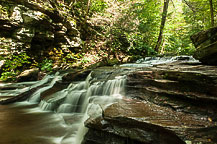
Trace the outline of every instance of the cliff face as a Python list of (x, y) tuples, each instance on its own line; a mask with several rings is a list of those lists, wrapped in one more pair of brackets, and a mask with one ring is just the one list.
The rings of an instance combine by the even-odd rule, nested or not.
[(194, 57), (202, 62), (202, 63), (207, 64), (213, 65), (217, 65), (217, 27), (213, 27), (205, 31), (202, 31), (198, 33), (191, 36), (191, 39), (193, 43), (197, 49), (194, 55)]
[(67, 13), (51, 3), (45, 1), (42, 6), (40, 3), (30, 2), (26, 0), (22, 0), (10, 1), (1, 0), (0, 3), (1, 8), (4, 13), (0, 17), (0, 32), (1, 40), (0, 38), (1, 51), (1, 55), (6, 55), (10, 52), (18, 52), (25, 51), (31, 56), (36, 59), (40, 59), (42, 57), (46, 57), (50, 51), (54, 48), (58, 48), (66, 52), (69, 51), (76, 51), (80, 46), (80, 34), (76, 27), (76, 23), (72, 16), (69, 17), (63, 14)]

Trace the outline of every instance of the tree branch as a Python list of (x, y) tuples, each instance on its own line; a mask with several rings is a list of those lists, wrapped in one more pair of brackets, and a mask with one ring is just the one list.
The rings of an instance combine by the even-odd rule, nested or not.
[(184, 0), (181, 0), (194, 12), (196, 12), (195, 8), (191, 5), (190, 5), (188, 1)]

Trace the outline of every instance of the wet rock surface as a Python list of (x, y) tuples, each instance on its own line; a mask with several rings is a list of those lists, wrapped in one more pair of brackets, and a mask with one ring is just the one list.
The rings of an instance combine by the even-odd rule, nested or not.
[[(84, 138), (84, 143), (91, 142), (95, 144), (100, 143), (99, 140), (107, 135), (105, 139), (118, 139), (117, 141), (125, 141), (129, 140), (133, 143), (158, 144), (189, 143), (217, 143), (216, 128), (217, 130), (217, 110), (216, 106), (217, 102), (217, 68), (214, 66), (209, 66), (201, 65), (198, 63), (175, 62), (173, 63), (156, 65), (153, 67), (145, 67), (137, 68), (132, 72), (127, 75), (127, 79), (125, 91), (125, 98), (121, 101), (117, 101), (108, 107), (104, 107), (101, 116), (94, 117), (91, 113), (89, 119), (85, 123), (90, 130)], [(92, 132), (95, 133), (96, 137), (92, 138)], [(99, 141), (95, 138), (98, 137)]]
[(202, 63), (207, 64), (213, 65), (217, 65), (217, 27), (213, 27), (205, 31), (202, 31), (198, 33), (191, 36), (191, 39), (193, 43), (197, 49), (194, 55), (194, 57), (202, 62)]
[[(217, 143), (217, 110), (216, 106), (217, 102), (217, 67), (202, 65), (197, 62), (188, 62), (184, 60), (178, 60), (165, 63), (159, 63), (155, 61), (152, 63), (144, 63), (150, 67), (142, 67), (138, 64), (134, 67), (107, 67), (103, 67), (90, 71), (63, 71), (51, 76), (46, 77), (38, 83), (21, 83), (17, 84), (17, 88), (21, 88), (22, 92), (13, 95), (20, 100), (26, 99), (32, 93), (36, 93), (29, 100), (34, 99), (34, 102), (38, 102), (41, 109), (58, 113), (64, 114), (62, 117), (66, 124), (73, 125), (77, 122), (81, 122), (86, 107), (88, 107), (88, 113), (89, 117), (85, 122), (85, 126), (89, 128), (83, 140), (82, 144), (112, 144), (141, 144), (185, 144), (213, 144)], [(16, 85), (10, 84), (2, 84), (1, 91), (1, 97), (11, 93), (16, 92)], [(73, 126), (72, 132), (66, 135), (64, 140), (71, 144), (71, 139), (79, 128)], [(31, 87), (32, 92), (25, 88), (27, 85)], [(1, 105), (8, 101), (2, 100)], [(83, 103), (90, 104), (84, 106)], [(9, 100), (17, 101), (10, 98)]]

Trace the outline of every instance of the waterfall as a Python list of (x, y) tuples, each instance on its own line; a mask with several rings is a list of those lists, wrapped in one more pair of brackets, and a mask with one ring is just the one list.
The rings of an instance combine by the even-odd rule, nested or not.
[[(47, 98), (42, 99), (38, 106), (45, 111), (53, 111), (60, 115), (64, 116), (70, 114), (73, 116), (82, 115), (82, 117), (69, 126), (77, 132), (68, 133), (62, 140), (63, 143), (71, 142), (77, 144), (81, 143), (82, 139), (85, 134), (87, 130), (84, 125), (84, 121), (89, 118), (87, 108), (91, 107), (91, 109), (95, 108), (95, 113), (98, 109), (99, 112), (108, 105), (112, 103), (115, 99), (121, 99), (124, 95), (125, 76), (117, 76), (113, 79), (107, 80), (97, 80), (96, 78), (92, 77), (92, 73), (90, 73), (85, 81), (72, 81), (67, 88), (57, 92), (53, 94)], [(50, 88), (54, 83), (60, 79), (60, 77), (56, 76), (49, 85), (45, 87), (34, 93), (30, 100), (34, 102), (38, 101), (40, 93)]]
[(199, 63), (199, 61), (195, 59), (191, 56), (181, 55), (182, 56), (178, 56), (172, 57), (171, 56), (165, 57), (147, 57), (137, 60), (136, 63), (129, 63), (120, 65), (120, 67), (149, 67), (161, 64), (164, 64), (171, 63), (179, 61), (191, 63)]
[[(11, 88), (11, 90), (3, 90), (0, 94), (0, 96), (11, 96), (11, 95), (15, 96), (26, 91), (33, 90), (32, 94), (27, 101), (23, 102), (19, 102), (13, 105), (14, 107), (22, 109), (23, 112), (28, 114), (28, 117), (30, 114), (32, 118), (39, 115), (42, 119), (47, 113), (48, 115), (52, 114), (53, 116), (47, 117), (49, 118), (45, 120), (37, 119), (37, 123), (39, 127), (41, 126), (46, 130), (46, 122), (53, 121), (57, 120), (59, 123), (52, 124), (49, 128), (58, 127), (62, 129), (63, 127), (64, 132), (57, 136), (52, 137), (52, 138), (44, 136), (43, 140), (44, 139), (51, 141), (55, 144), (80, 144), (82, 141), (84, 136), (88, 129), (84, 127), (84, 122), (91, 116), (98, 117), (102, 115), (102, 112), (106, 107), (115, 102), (118, 101), (124, 97), (124, 87), (126, 79), (124, 75), (123, 70), (110, 68), (103, 69), (97, 69), (89, 73), (89, 70), (85, 75), (89, 74), (85, 80), (78, 81), (80, 75), (74, 79), (74, 76), (77, 76), (78, 72), (67, 73), (62, 71), (52, 75), (47, 75), (40, 81), (13, 84), (1, 84), (0, 86)], [(70, 79), (70, 75), (73, 81), (69, 82), (70, 80), (64, 81), (66, 77)], [(59, 87), (57, 86), (63, 85), (63, 86)], [(53, 119), (54, 116), (57, 119)], [(39, 135), (33, 135), (37, 137)]]
[[(69, 73), (69, 78), (66, 77), (67, 81), (65, 83), (63, 76), (67, 74), (66, 72), (57, 73), (53, 75), (49, 75), (45, 76), (42, 80), (35, 82), (17, 83), (13, 88), (13, 84), (0, 84), (0, 87), (7, 87), (13, 90), (4, 90), (0, 93), (0, 97), (9, 96), (15, 96), (19, 94), (29, 90), (34, 89), (34, 92), (26, 102), (29, 105), (27, 106), (22, 103), (17, 103), (13, 106), (25, 105), (22, 109), (22, 113), (24, 109), (30, 113), (43, 111), (43, 116), (47, 114), (51, 114), (55, 116), (58, 120), (53, 123), (48, 127), (56, 128), (55, 126), (59, 124), (65, 131), (64, 132), (60, 131), (62, 135), (54, 136), (51, 139), (53, 144), (80, 144), (82, 140), (88, 129), (84, 126), (84, 122), (89, 118), (97, 118), (101, 116), (103, 111), (109, 106), (114, 103), (121, 100), (125, 97), (125, 88), (126, 78), (125, 74), (135, 70), (128, 66), (136, 67), (153, 66), (158, 64), (162, 64), (166, 59), (166, 63), (174, 62), (180, 60), (196, 62), (195, 60), (190, 57), (177, 57), (173, 58), (166, 58), (164, 61), (164, 58), (148, 58), (137, 62), (137, 64), (124, 64), (119, 67), (107, 68), (107, 67), (95, 70), (90, 73), (88, 72), (84, 74), (87, 75), (89, 73), (85, 80), (78, 81), (80, 74), (77, 78), (76, 72)], [(53, 120), (53, 117), (46, 117), (42, 122), (35, 126), (41, 126), (46, 130), (46, 123), (45, 122)], [(64, 88), (57, 88), (61, 83), (64, 84)], [(70, 75), (72, 80), (70, 83), (69, 83)], [(82, 79), (85, 75), (80, 75)], [(51, 135), (54, 134), (56, 131), (53, 133), (51, 131)], [(18, 87), (18, 89), (12, 89), (14, 88)], [(37, 134), (33, 136), (37, 136)]]
[(50, 83), (51, 84), (49, 84), (46, 86), (40, 89), (34, 93), (32, 95), (28, 101), (32, 103), (36, 103), (40, 101), (40, 97), (41, 93), (53, 87), (56, 82), (61, 80), (62, 79), (62, 75), (59, 75), (58, 71), (54, 76), (47, 76), (42, 80), (38, 83), (32, 86), (32, 88), (34, 88), (42, 85), (43, 84), (47, 83), (50, 79), (52, 79)]

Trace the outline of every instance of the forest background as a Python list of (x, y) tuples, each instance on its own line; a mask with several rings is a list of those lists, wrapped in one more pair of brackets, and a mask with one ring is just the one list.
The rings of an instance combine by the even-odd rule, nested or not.
[[(56, 12), (58, 17), (65, 19), (74, 23), (76, 28), (80, 33), (80, 45), (77, 49), (64, 50), (60, 47), (54, 47), (50, 49), (47, 56), (41, 56), (40, 58), (31, 56), (31, 51), (20, 50), (14, 51), (11, 46), (1, 45), (1, 49), (7, 48), (9, 54), (6, 56), (0, 56), (0, 58), (4, 63), (1, 72), (1, 80), (13, 79), (23, 71), (26, 69), (37, 67), (42, 71), (48, 72), (53, 71), (53, 68), (81, 68), (94, 67), (104, 65), (110, 65), (127, 62), (132, 62), (140, 58), (147, 56), (163, 56), (186, 55), (191, 55), (194, 53), (195, 49), (190, 39), (190, 36), (202, 30), (205, 30), (216, 25), (217, 13), (217, 0), (45, 0), (47, 1), (37, 0), (28, 1), (22, 0), (16, 0), (18, 3), (35, 5), (45, 10)], [(5, 20), (10, 19), (10, 5), (7, 4), (5, 0), (0, 0), (0, 19)], [(1, 36), (0, 42), (5, 40), (5, 36)]]

